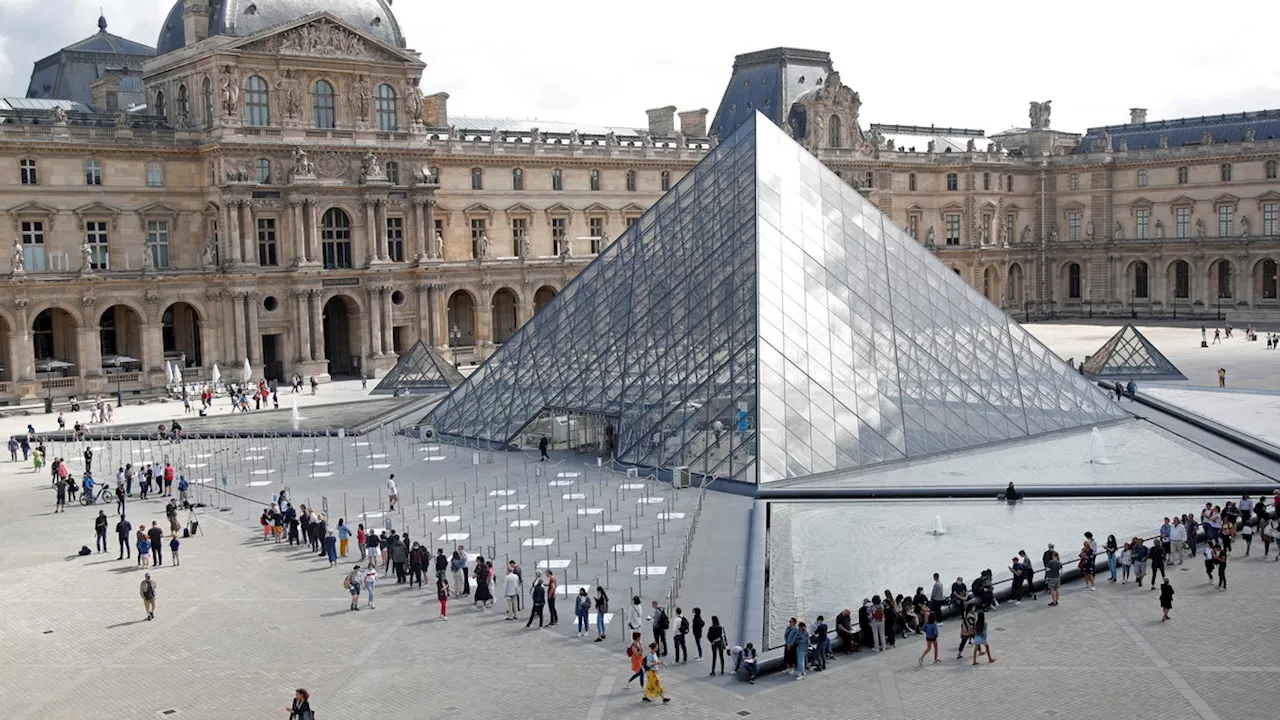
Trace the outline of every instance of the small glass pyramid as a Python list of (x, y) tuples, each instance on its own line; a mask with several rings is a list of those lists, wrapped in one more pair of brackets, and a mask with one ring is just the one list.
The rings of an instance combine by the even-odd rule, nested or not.
[(614, 431), (613, 451), (621, 462), (762, 483), (861, 467), (1126, 418), (1093, 384), (1081, 377), (758, 112), (712, 151), (432, 412), (426, 420), (445, 436), (513, 445), (528, 444), (522, 433), (546, 413), (603, 416)]
[(452, 390), (464, 382), (464, 377), (436, 351), (419, 340), (398, 361), (389, 373), (375, 387), (371, 394), (391, 394), (400, 395)]
[(1122, 380), (1165, 380), (1174, 381), (1188, 379), (1132, 324), (1127, 324), (1114, 335), (1096, 352), (1083, 362), (1083, 372), (1087, 375), (1099, 379)]

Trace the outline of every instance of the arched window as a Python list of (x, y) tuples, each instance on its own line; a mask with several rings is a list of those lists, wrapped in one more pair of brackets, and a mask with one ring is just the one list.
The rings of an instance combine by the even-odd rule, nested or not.
[(378, 130), (385, 132), (391, 132), (398, 129), (397, 105), (397, 98), (395, 90), (389, 85), (382, 84), (377, 87), (376, 104), (376, 111)]
[(1068, 298), (1073, 299), (1081, 299), (1081, 266), (1077, 263), (1071, 263), (1068, 268)]
[(203, 117), (204, 127), (208, 129), (212, 128), (215, 119), (214, 112), (212, 83), (209, 78), (205, 78), (202, 83), (203, 109), (204, 114)]
[(186, 84), (180, 84), (178, 91), (178, 120), (185, 124), (191, 123), (190, 102), (188, 91)]
[(1222, 298), (1230, 298), (1234, 297), (1234, 286), (1231, 263), (1225, 260), (1221, 260), (1216, 265), (1217, 297)]
[(1277, 160), (1268, 160), (1265, 164), (1265, 179), (1277, 179)]
[(1260, 264), (1262, 298), (1268, 300), (1273, 300), (1277, 299), (1277, 263), (1271, 259), (1265, 259)]
[(1190, 267), (1189, 263), (1179, 260), (1174, 263), (1174, 299), (1189, 299), (1190, 295)]
[(155, 97), (155, 102), (156, 106), (153, 114), (155, 115), (166, 116), (166, 99), (163, 91), (157, 91)]
[(665, 170), (661, 172), (660, 179), (660, 188), (662, 192), (670, 191), (670, 172)]
[(521, 168), (514, 168), (512, 171), (512, 190), (519, 191), (524, 190), (523, 171)]
[(908, 191), (917, 191), (917, 179), (915, 173), (910, 173), (908, 177)]
[(1133, 284), (1132, 288), (1134, 297), (1140, 299), (1144, 299), (1149, 297), (1149, 267), (1147, 263), (1143, 261), (1136, 261), (1133, 266)]
[(256, 181), (260, 184), (270, 184), (271, 180), (271, 169), (270, 160), (266, 158), (259, 158), (255, 160)]
[(353, 268), (352, 261), (351, 234), (349, 217), (341, 208), (331, 208), (322, 215), (321, 230), (322, 258), (324, 267), (328, 269), (345, 268)]
[(259, 76), (255, 75), (246, 79), (244, 85), (244, 104), (245, 124), (249, 126), (268, 126), (270, 122), (269, 91), (266, 81)]
[(835, 148), (842, 147), (842, 137), (840, 116), (834, 114), (829, 118), (828, 131), (828, 146)]
[(479, 167), (473, 167), (470, 172), (471, 180), (471, 190), (483, 190), (483, 170)]
[(313, 123), (315, 128), (322, 129), (333, 129), (336, 123), (335, 100), (334, 87), (327, 80), (318, 80), (313, 87)]

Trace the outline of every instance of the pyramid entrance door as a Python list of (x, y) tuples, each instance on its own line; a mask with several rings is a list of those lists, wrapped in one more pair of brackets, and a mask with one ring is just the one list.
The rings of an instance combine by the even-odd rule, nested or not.
[(559, 408), (545, 408), (520, 434), (521, 447), (537, 450), (542, 437), (547, 437), (549, 449), (610, 457), (616, 452), (616, 430), (620, 422), (618, 416)]

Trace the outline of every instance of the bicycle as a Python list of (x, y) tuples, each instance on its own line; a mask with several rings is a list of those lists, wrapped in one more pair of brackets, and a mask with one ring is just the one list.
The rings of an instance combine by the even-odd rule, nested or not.
[(95, 487), (94, 493), (82, 493), (80, 501), (82, 505), (88, 506), (99, 502), (110, 504), (115, 498), (114, 494), (108, 486), (104, 484), (100, 484)]

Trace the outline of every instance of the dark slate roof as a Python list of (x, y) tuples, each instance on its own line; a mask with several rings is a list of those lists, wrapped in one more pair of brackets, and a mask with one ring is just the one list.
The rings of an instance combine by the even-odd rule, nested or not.
[[(391, 0), (210, 0), (210, 25), (209, 36), (222, 35), (246, 37), (275, 26), (287, 24), (319, 12), (327, 12), (365, 34), (391, 47), (406, 48), (404, 36), (391, 8)], [(185, 47), (185, 30), (183, 20), (183, 0), (176, 0), (166, 18), (157, 41), (158, 54), (163, 54)]]
[[(156, 55), (153, 48), (107, 32), (106, 18), (100, 17), (98, 21), (99, 33), (68, 46), (36, 62), (29, 83), (27, 96), (31, 98), (70, 100), (86, 104), (92, 103), (91, 83), (104, 75), (107, 70), (128, 67), (138, 71), (145, 60)], [(140, 86), (137, 93), (142, 98)]]
[(1154, 149), (1159, 147), (1160, 137), (1167, 136), (1169, 148), (1199, 145), (1206, 131), (1210, 132), (1214, 143), (1231, 142), (1241, 142), (1249, 128), (1253, 128), (1256, 140), (1263, 140), (1280, 138), (1280, 109), (1267, 110), (1210, 116), (1192, 117), (1150, 122), (1136, 125), (1128, 124), (1090, 128), (1077, 145), (1074, 153), (1087, 153), (1092, 151), (1093, 142), (1104, 132), (1111, 134), (1113, 150), (1118, 148), (1122, 139), (1126, 141), (1128, 149), (1135, 151), (1143, 148)]
[(777, 124), (781, 124), (798, 97), (821, 84), (826, 75), (833, 71), (829, 54), (825, 52), (791, 48), (776, 48), (736, 56), (730, 81), (711, 125), (710, 133), (722, 138), (727, 137), (758, 111)]

